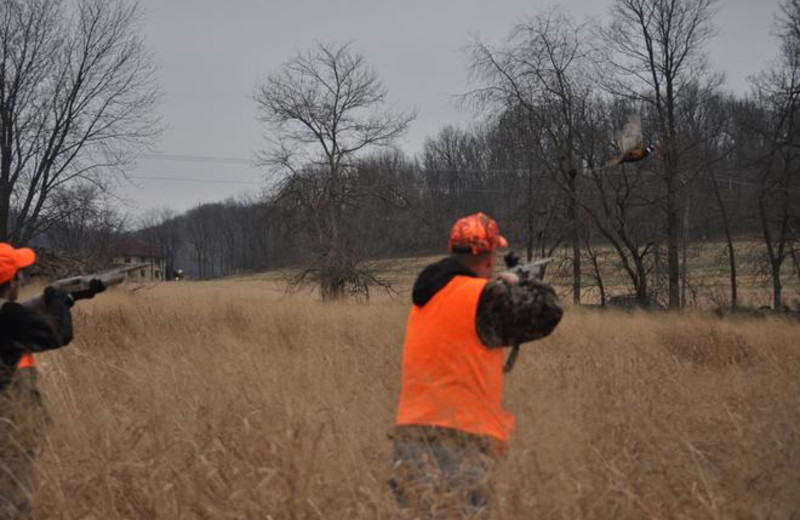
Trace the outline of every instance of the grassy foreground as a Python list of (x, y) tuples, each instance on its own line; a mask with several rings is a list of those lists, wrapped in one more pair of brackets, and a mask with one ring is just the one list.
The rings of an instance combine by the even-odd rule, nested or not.
[[(165, 284), (130, 295), (120, 291), (80, 304), (75, 313), (77, 339), (70, 348), (40, 356), (42, 391), (53, 420), (38, 465), (37, 517), (67, 519), (377, 519), (391, 517), (392, 504), (385, 484), (389, 467), (389, 443), (385, 435), (392, 422), (399, 383), (400, 349), (408, 305), (406, 298), (360, 303), (323, 304), (303, 295), (285, 296), (269, 282), (224, 281), (204, 283)], [(564, 322), (550, 339), (526, 346), (505, 387), (506, 406), (518, 416), (510, 456), (500, 465), (495, 519), (796, 518), (800, 515), (800, 325), (781, 321), (721, 322), (698, 316), (628, 315), (568, 309)]]

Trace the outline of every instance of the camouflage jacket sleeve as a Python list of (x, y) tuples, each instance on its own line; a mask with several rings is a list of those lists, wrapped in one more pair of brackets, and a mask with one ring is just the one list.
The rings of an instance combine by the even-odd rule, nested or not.
[(524, 280), (517, 284), (510, 284), (501, 280), (493, 280), (486, 285), (480, 296), (476, 316), (476, 328), (481, 341), (489, 348), (505, 347), (542, 338), (550, 334), (561, 320), (563, 313), (561, 302), (551, 287), (537, 280)]

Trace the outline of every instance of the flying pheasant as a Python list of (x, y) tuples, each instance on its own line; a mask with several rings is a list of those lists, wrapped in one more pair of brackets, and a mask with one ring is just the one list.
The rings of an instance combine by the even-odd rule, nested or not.
[(641, 123), (641, 119), (639, 114), (633, 113), (628, 119), (621, 132), (617, 132), (616, 137), (617, 145), (620, 150), (620, 154), (609, 162), (606, 167), (611, 167), (630, 162), (637, 162), (642, 160), (649, 156), (653, 151), (657, 149), (657, 146), (652, 144), (645, 146), (642, 134)]

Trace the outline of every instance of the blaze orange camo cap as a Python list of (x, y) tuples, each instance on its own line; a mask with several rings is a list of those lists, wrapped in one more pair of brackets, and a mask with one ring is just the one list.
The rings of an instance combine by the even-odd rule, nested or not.
[(35, 262), (36, 258), (34, 251), (28, 248), (15, 248), (7, 243), (0, 243), (0, 284), (3, 284), (11, 280), (16, 274), (18, 270), (30, 266)]
[(482, 211), (459, 219), (454, 225), (451, 231), (449, 243), (449, 252), (461, 252), (475, 255), (492, 252), (499, 247), (504, 248), (509, 247), (506, 239), (500, 235), (497, 223)]

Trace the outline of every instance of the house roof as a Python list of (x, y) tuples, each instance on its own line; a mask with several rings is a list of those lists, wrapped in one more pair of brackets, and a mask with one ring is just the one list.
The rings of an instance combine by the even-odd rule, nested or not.
[(128, 256), (149, 257), (158, 258), (161, 256), (155, 248), (144, 242), (135, 238), (128, 238), (115, 249), (115, 256)]

